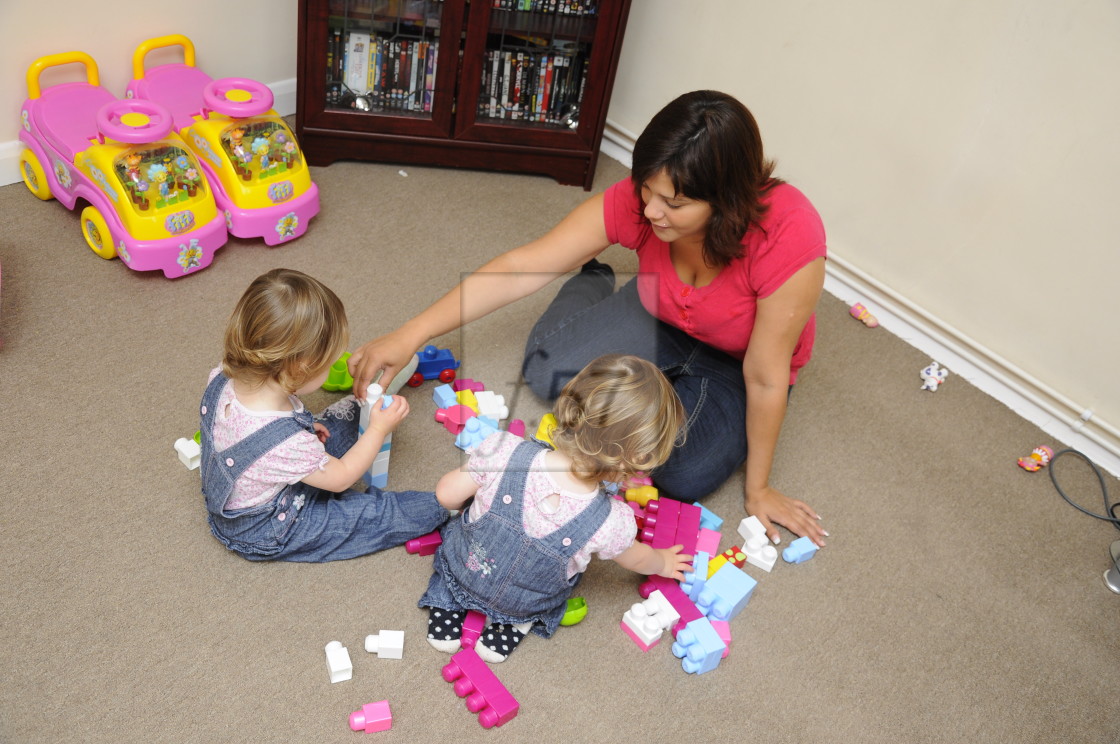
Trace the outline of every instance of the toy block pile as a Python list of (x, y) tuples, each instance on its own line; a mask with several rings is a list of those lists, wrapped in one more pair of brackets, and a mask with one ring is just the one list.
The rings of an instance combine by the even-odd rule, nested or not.
[[(692, 570), (680, 582), (654, 575), (642, 583), (639, 589), (643, 601), (632, 606), (623, 616), (620, 627), (644, 652), (658, 644), (667, 629), (673, 636), (672, 653), (682, 660), (682, 668), (691, 675), (712, 671), (729, 652), (731, 641), (730, 623), (747, 605), (758, 582), (741, 569), (747, 563), (770, 572), (778, 556), (757, 516), (746, 517), (737, 528), (745, 547), (735, 546), (719, 553), (721, 518), (699, 504), (687, 504), (659, 495), (649, 482), (634, 484), (623, 493), (634, 513), (638, 528), (638, 540), (658, 550), (681, 544), (683, 553), (693, 555)], [(818, 548), (808, 537), (794, 541), (782, 554), (787, 563), (801, 563), (811, 558)]]

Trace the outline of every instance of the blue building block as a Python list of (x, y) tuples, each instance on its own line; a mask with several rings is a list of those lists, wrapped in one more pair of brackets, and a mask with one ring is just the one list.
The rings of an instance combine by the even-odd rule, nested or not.
[(710, 557), (705, 551), (699, 551), (693, 555), (693, 571), (684, 573), (684, 577), (680, 583), (682, 590), (695, 602), (703, 590), (707, 580), (708, 566)]
[(782, 553), (783, 560), (789, 563), (802, 563), (811, 559), (815, 554), (819, 548), (809, 537), (800, 537), (793, 541)]
[(433, 389), (433, 399), (437, 408), (444, 409), (449, 408), (458, 403), (455, 392), (450, 384), (442, 384)]
[(707, 618), (700, 618), (689, 623), (677, 633), (672, 649), (673, 654), (682, 660), (682, 668), (689, 674), (703, 674), (717, 667), (727, 646)]
[(489, 436), (499, 430), (496, 422), (483, 416), (476, 416), (467, 421), (463, 429), (456, 437), (455, 446), (465, 450), (478, 446)]
[(715, 574), (708, 579), (696, 602), (698, 608), (708, 617), (714, 620), (731, 621), (747, 604), (758, 582), (729, 562), (723, 565)]
[(708, 509), (698, 502), (694, 502), (694, 506), (701, 508), (701, 527), (715, 531), (719, 531), (722, 525), (724, 520), (713, 512)]

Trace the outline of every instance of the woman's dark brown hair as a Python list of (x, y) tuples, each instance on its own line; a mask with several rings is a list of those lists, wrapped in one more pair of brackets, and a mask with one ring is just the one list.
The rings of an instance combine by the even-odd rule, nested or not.
[(704, 245), (704, 259), (709, 265), (723, 267), (742, 254), (741, 240), (751, 225), (759, 222), (766, 209), (761, 199), (766, 190), (781, 182), (771, 176), (775, 165), (765, 158), (760, 133), (754, 117), (744, 105), (732, 96), (717, 91), (701, 90), (680, 95), (656, 114), (638, 138), (633, 153), (632, 178), (640, 200), (642, 184), (662, 171), (666, 172), (678, 195), (709, 203), (712, 210)]

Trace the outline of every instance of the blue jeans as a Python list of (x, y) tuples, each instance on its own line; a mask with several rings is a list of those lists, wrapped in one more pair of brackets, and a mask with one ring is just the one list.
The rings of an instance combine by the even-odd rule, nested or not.
[(688, 502), (699, 500), (717, 489), (745, 461), (747, 449), (745, 427), (746, 392), (740, 361), (651, 316), (641, 304), (635, 277), (615, 293), (613, 279), (600, 271), (584, 271), (568, 280), (533, 328), (527, 340), (522, 372), (527, 385), (540, 397), (553, 401), (567, 382), (591, 360), (609, 353), (633, 354), (654, 363), (671, 382), (687, 414), (687, 435), (684, 445), (675, 449), (669, 460), (650, 474), (656, 486), (669, 497)]

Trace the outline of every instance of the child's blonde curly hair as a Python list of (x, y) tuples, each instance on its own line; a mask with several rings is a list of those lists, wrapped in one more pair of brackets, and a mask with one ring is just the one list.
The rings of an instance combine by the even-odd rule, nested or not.
[(222, 370), (227, 377), (258, 386), (269, 380), (276, 381), (287, 393), (292, 394), (336, 361), (344, 351), (349, 339), (348, 323), (343, 304), (333, 292), (319, 281), (301, 272), (288, 269), (275, 269), (256, 278), (243, 294), (230, 317), (225, 334)]
[(640, 471), (649, 471), (665, 462), (676, 445), (684, 441), (685, 412), (671, 384), (654, 364), (632, 355), (605, 355), (591, 362), (565, 385), (554, 407), (557, 425), (550, 435), (556, 449), (572, 461), (572, 474), (581, 479), (620, 481)]

